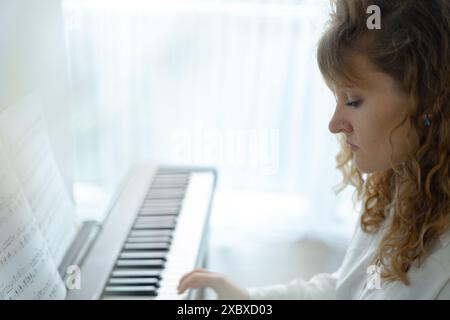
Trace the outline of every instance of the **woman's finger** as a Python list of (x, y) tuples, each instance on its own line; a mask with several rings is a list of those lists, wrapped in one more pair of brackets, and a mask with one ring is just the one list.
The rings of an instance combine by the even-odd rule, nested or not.
[(205, 275), (200, 275), (196, 272), (195, 272), (186, 276), (180, 283), (178, 287), (178, 291), (179, 293), (183, 293), (186, 289), (191, 288), (198, 288), (203, 287), (206, 283), (204, 280)]
[(200, 272), (204, 273), (205, 272), (209, 272), (208, 270), (204, 269), (196, 268), (198, 269), (195, 269), (183, 275), (179, 281), (178, 288), (179, 289), (182, 282), (184, 282), (185, 279), (189, 276), (195, 273), (199, 273)]
[(192, 273), (189, 275), (180, 283), (179, 288), (179, 293), (183, 293), (187, 288), (196, 288), (211, 287), (216, 290), (218, 279), (216, 275), (209, 272), (197, 272), (199, 271)]

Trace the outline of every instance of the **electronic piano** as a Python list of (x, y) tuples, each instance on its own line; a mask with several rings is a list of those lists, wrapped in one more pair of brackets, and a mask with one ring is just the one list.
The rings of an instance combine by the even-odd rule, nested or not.
[(81, 284), (79, 289), (68, 290), (67, 299), (198, 299), (201, 294), (200, 290), (189, 290), (181, 295), (177, 294), (177, 285), (182, 275), (197, 267), (205, 267), (208, 232), (208, 222), (216, 184), (217, 174), (213, 168), (193, 167), (157, 167), (149, 165), (136, 165), (125, 178), (109, 208), (107, 216), (103, 223), (87, 222), (83, 226), (59, 268), (60, 272), (64, 278), (68, 265), (76, 265), (80, 267)]

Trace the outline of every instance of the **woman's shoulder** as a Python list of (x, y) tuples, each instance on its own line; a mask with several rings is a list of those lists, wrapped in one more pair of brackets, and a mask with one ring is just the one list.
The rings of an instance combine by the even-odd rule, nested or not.
[(433, 261), (439, 264), (444, 270), (450, 274), (450, 230), (448, 230), (438, 238), (436, 242), (432, 247), (429, 254), (428, 258)]

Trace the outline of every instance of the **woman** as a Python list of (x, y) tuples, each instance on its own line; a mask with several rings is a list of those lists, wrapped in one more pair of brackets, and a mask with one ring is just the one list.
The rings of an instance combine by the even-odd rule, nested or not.
[[(450, 0), (411, 1), (407, 0), (335, 0), (330, 23), (319, 44), (317, 57), (320, 69), (329, 87), (336, 97), (336, 108), (328, 129), (340, 137), (342, 148), (336, 159), (343, 176), (343, 187), (350, 185), (356, 188), (358, 199), (362, 204), (362, 214), (340, 269), (332, 274), (318, 274), (308, 281), (297, 279), (285, 285), (243, 289), (234, 284), (221, 275), (204, 270), (194, 270), (181, 279), (179, 286), (181, 293), (188, 288), (211, 287), (217, 292), (219, 298), (238, 299), (432, 299), (450, 299), (450, 58)], [(368, 29), (367, 7), (377, 4), (381, 13), (381, 29)]]

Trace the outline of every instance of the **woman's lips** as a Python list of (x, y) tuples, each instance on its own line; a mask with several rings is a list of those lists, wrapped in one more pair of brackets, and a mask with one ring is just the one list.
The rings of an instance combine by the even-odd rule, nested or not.
[(359, 149), (359, 147), (350, 143), (347, 142), (349, 146), (352, 151), (355, 151)]

